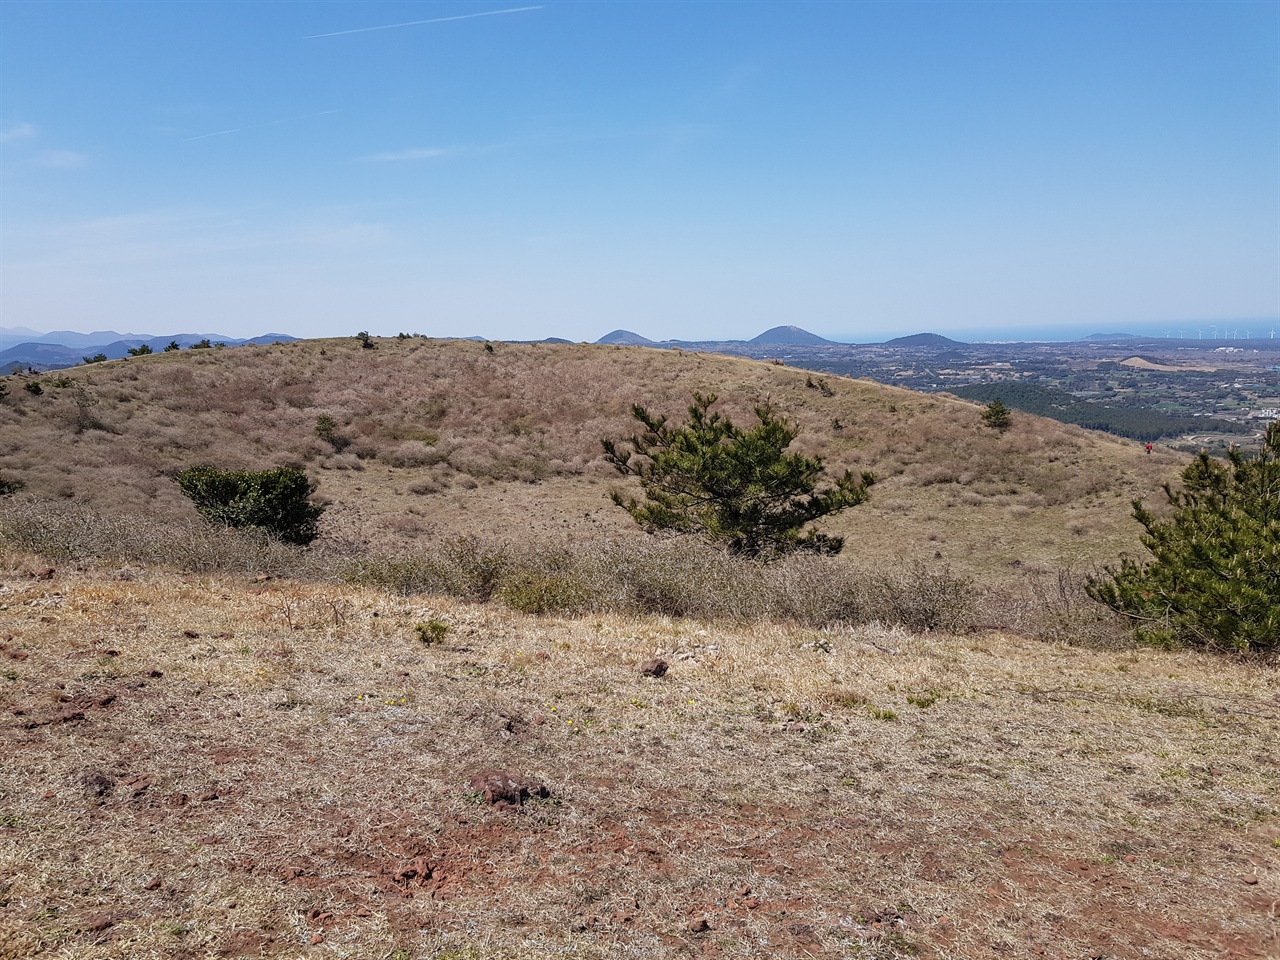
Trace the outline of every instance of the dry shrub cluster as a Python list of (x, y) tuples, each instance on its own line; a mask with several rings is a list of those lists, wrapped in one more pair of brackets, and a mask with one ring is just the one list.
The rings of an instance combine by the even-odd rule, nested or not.
[(32, 552), (56, 561), (152, 565), (192, 572), (228, 572), (294, 574), (306, 571), (307, 560), (303, 551), (271, 539), (264, 532), (254, 529), (235, 530), (207, 525), (202, 522), (175, 523), (119, 514), (106, 514), (81, 505), (46, 501), (26, 497), (0, 501), (0, 542), (10, 548)]
[(427, 549), (404, 554), (360, 559), (349, 564), (341, 575), (349, 582), (389, 589), (401, 594), (436, 593), (475, 599), (495, 598), (521, 612), (545, 614), (644, 613), (711, 621), (753, 622), (771, 619), (821, 628), (878, 622), (919, 632), (935, 630), (962, 631), (973, 626), (977, 612), (974, 583), (944, 568), (912, 563), (886, 569), (860, 569), (833, 557), (795, 556), (768, 565), (737, 557), (687, 539), (600, 541), (582, 545), (512, 544), (469, 537), (444, 541)]
[(1045, 641), (1104, 649), (1126, 649), (1134, 646), (1132, 626), (1109, 608), (1091, 599), (1085, 591), (1086, 574), (1068, 565), (1052, 570), (1031, 571), (1021, 583), (986, 590), (981, 602), (981, 618), (994, 625)]
[(260, 531), (226, 529), (197, 522), (181, 524), (100, 512), (84, 506), (21, 497), (0, 502), (0, 544), (63, 562), (149, 565), (185, 571), (285, 575), (313, 579), (338, 578), (346, 582), (389, 589), (401, 595), (438, 594), (479, 601), (497, 600), (518, 611), (540, 614), (643, 613), (710, 621), (751, 622), (770, 620), (820, 627), (878, 623), (919, 631), (971, 629), (977, 617), (975, 584), (945, 567), (915, 562), (887, 568), (861, 569), (837, 557), (798, 555), (768, 565), (736, 557), (689, 539), (602, 540), (583, 544), (511, 542), (470, 537), (445, 539), (421, 550), (393, 555), (353, 549), (351, 543), (324, 544), (309, 552), (275, 541)]
[(711, 622), (787, 622), (817, 628), (879, 623), (912, 631), (962, 632), (979, 626), (1009, 630), (1045, 641), (1112, 649), (1132, 647), (1132, 635), (1122, 619), (1084, 594), (1085, 573), (1070, 566), (1029, 570), (1020, 581), (982, 586), (943, 563), (912, 560), (886, 565), (804, 554), (767, 564), (734, 557), (690, 538), (596, 538), (588, 541), (512, 540), (471, 535), (438, 539), (414, 551), (389, 552), (373, 548), (351, 531), (335, 530), (307, 551), (273, 540), (261, 531), (224, 529), (198, 521), (178, 522), (102, 512), (86, 506), (22, 496), (0, 500), (0, 548), (78, 564), (155, 566), (188, 572), (264, 574), (374, 586), (403, 595), (441, 595), (481, 602), (495, 601), (531, 614), (652, 614)]

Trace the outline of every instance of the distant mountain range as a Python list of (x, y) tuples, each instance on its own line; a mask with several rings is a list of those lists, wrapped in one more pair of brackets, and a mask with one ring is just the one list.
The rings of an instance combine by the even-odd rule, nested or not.
[[(717, 345), (758, 346), (847, 347), (853, 344), (829, 340), (794, 325), (783, 325), (771, 328), (749, 340), (694, 341), (678, 340), (654, 341), (632, 331), (621, 329), (615, 330), (597, 340), (596, 344), (667, 347), (683, 347), (706, 349)], [(964, 346), (963, 342), (932, 333), (922, 333), (889, 340), (879, 346), (910, 348), (931, 348), (942, 349), (954, 346)]]
[[(103, 354), (108, 359), (118, 359), (129, 355), (129, 351), (145, 345), (158, 353), (174, 341), (183, 349), (206, 340), (215, 345), (236, 346), (292, 341), (300, 338), (285, 334), (269, 333), (245, 340), (212, 333), (184, 333), (161, 336), (105, 331), (82, 333), (71, 331), (40, 332), (24, 327), (0, 328), (0, 375), (29, 368), (42, 371), (79, 365), (87, 357)], [(964, 342), (933, 333), (922, 333), (891, 339), (880, 344), (850, 344), (826, 339), (793, 324), (772, 327), (750, 340), (675, 340), (655, 341), (629, 330), (617, 329), (596, 340), (596, 344), (690, 349), (761, 355), (758, 348), (879, 346), (889, 348), (937, 350), (966, 346)], [(1101, 343), (1140, 339), (1130, 334), (1115, 333), (1084, 336), (1083, 341)], [(550, 337), (538, 342), (569, 343), (562, 338)], [(482, 340), (487, 338), (476, 336), (467, 339)]]
[(839, 345), (836, 341), (827, 340), (794, 325), (785, 325), (772, 328), (749, 340), (697, 341), (676, 340), (654, 341), (634, 332), (620, 329), (613, 331), (596, 341), (597, 344), (643, 346), (659, 346), (668, 347), (689, 345), (703, 347), (714, 343), (735, 344), (806, 346)]
[(214, 333), (184, 333), (161, 336), (103, 331), (86, 334), (72, 331), (56, 331), (44, 333), (21, 327), (0, 328), (0, 367), (0, 374), (29, 369), (41, 371), (71, 367), (84, 362), (84, 358), (102, 354), (108, 359), (118, 359), (145, 345), (155, 352), (161, 352), (174, 341), (182, 349), (188, 349), (195, 344), (206, 341), (214, 345), (221, 344), (228, 347), (292, 341), (300, 338), (285, 334), (271, 333), (247, 339), (234, 338)]

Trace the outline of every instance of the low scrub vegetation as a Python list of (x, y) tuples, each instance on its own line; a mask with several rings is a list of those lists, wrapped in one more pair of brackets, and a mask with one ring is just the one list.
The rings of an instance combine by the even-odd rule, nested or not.
[(751, 622), (773, 620), (821, 628), (878, 622), (917, 631), (962, 631), (972, 626), (977, 612), (975, 584), (943, 567), (914, 563), (884, 569), (860, 569), (831, 557), (799, 554), (765, 566), (689, 539), (603, 541), (587, 546), (508, 544), (463, 537), (415, 553), (353, 561), (342, 574), (345, 581), (390, 589), (403, 595), (444, 594), (479, 600), (494, 598), (521, 612), (545, 614), (644, 613), (709, 621)]
[(905, 563), (891, 567), (860, 568), (839, 558), (801, 553), (765, 566), (687, 538), (602, 540), (588, 544), (512, 542), (474, 537), (448, 538), (416, 551), (391, 554), (355, 549), (343, 541), (322, 541), (308, 551), (282, 542), (260, 528), (236, 529), (201, 523), (175, 523), (104, 514), (73, 504), (10, 496), (0, 503), (0, 543), (59, 561), (112, 565), (148, 565), (186, 571), (284, 575), (313, 580), (331, 579), (389, 590), (400, 595), (442, 595), (480, 602), (492, 600), (526, 613), (569, 615), (593, 613), (653, 614), (698, 620), (746, 623), (765, 621), (790, 622), (817, 628), (879, 623), (917, 631), (965, 631), (976, 623), (979, 591), (974, 583), (941, 564)]
[(55, 561), (120, 565), (148, 565), (192, 572), (226, 572), (306, 575), (307, 567), (303, 551), (274, 539), (259, 527), (241, 530), (195, 522), (158, 521), (142, 517), (104, 513), (72, 503), (43, 501), (28, 497), (8, 497), (0, 505), (0, 541), (11, 548), (29, 551)]

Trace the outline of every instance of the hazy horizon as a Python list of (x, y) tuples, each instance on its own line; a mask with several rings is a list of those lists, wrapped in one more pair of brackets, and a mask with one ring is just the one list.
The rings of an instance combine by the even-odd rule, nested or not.
[(0, 36), (0, 324), (48, 330), (215, 330), (228, 336), (420, 332), (435, 336), (592, 340), (621, 327), (655, 340), (744, 338), (789, 323), (835, 341), (870, 342), (926, 331), (967, 339), (1073, 339), (1093, 333), (1190, 333), (1197, 325), (1272, 326), (1280, 315), (1280, 5), (1268, 3), (596, 3), (337, 2), (322, 4), (8, 3)]
[[(1028, 329), (1013, 327), (946, 331), (923, 329), (879, 334), (870, 332), (841, 335), (819, 335), (833, 342), (853, 345), (875, 343), (918, 334), (939, 334), (961, 342), (1072, 342), (1093, 336), (1126, 335), (1142, 338), (1164, 337), (1191, 340), (1220, 340), (1273, 339), (1280, 330), (1280, 320), (1255, 320), (1203, 322), (1175, 328), (1157, 324), (1138, 325), (1133, 328), (1097, 329), (1072, 326)], [(592, 343), (618, 330), (626, 330), (657, 343), (683, 340), (693, 342), (748, 341), (772, 327), (749, 331), (730, 331), (719, 337), (656, 338), (639, 329), (611, 327), (593, 336), (575, 339), (551, 332), (528, 336), (503, 338), (489, 337), (483, 332), (448, 334), (434, 334), (419, 330), (369, 330), (376, 337), (395, 337), (399, 332), (448, 337), (480, 337), (491, 340), (529, 341), (554, 338)], [(161, 339), (176, 335), (215, 335), (244, 340), (273, 334), (306, 337), (285, 329), (262, 330), (234, 336), (219, 327), (195, 329), (173, 327), (158, 331), (89, 329), (72, 331), (67, 328), (41, 330), (34, 328), (18, 327), (41, 336), (59, 332), (120, 334), (120, 339)], [(22, 336), (13, 336), (13, 327), (0, 326), (0, 351), (24, 342)], [(353, 336), (357, 331), (341, 331), (315, 336)], [(772, 326), (796, 326), (814, 333), (800, 324), (776, 324)]]

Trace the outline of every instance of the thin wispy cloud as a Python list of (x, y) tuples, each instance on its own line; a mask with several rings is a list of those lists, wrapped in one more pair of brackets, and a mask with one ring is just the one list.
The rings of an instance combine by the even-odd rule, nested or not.
[(37, 136), (38, 130), (32, 123), (22, 123), (0, 132), (0, 143), (16, 142), (23, 140), (32, 139)]
[(307, 36), (303, 39), (316, 39), (392, 29), (420, 25), (463, 20), (481, 17), (532, 11), (543, 9), (541, 5), (536, 5), (481, 12), (477, 13), (429, 19), (377, 26), (359, 28)]
[(256, 216), (252, 210), (184, 208), (141, 212), (11, 229), (15, 239), (4, 265), (7, 270), (75, 269), (96, 264), (206, 262), (209, 257), (276, 249), (295, 252), (329, 249), (351, 250), (374, 247), (387, 241), (392, 232), (385, 224), (350, 219), (339, 211), (280, 221)]
[(437, 159), (457, 153), (459, 148), (425, 147), (423, 148), (412, 148), (396, 151), (383, 152), (366, 156), (360, 159), (377, 162), (393, 162)]
[(35, 160), (42, 165), (59, 169), (76, 169), (86, 166), (89, 158), (83, 154), (68, 150), (52, 150), (39, 154)]
[(254, 124), (183, 138), (181, 142), (190, 142), (200, 140), (285, 124), (327, 115), (339, 113), (337, 109), (317, 112), (297, 117), (285, 118)]

